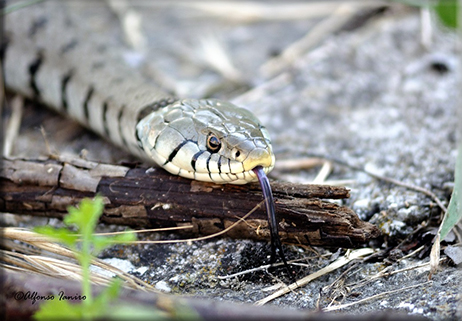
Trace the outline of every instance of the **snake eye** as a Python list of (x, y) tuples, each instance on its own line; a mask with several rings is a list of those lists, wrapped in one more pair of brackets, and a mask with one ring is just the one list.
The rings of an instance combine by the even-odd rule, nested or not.
[(220, 139), (216, 136), (214, 134), (210, 133), (207, 138), (207, 148), (209, 152), (213, 153), (218, 151), (221, 147), (221, 143)]

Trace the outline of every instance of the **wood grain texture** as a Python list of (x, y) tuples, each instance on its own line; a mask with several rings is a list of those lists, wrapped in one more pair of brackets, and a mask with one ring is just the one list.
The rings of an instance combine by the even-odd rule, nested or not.
[[(1, 175), (0, 202), (0, 211), (41, 216), (62, 218), (66, 213), (67, 206), (77, 204), (83, 197), (92, 197), (97, 194), (104, 196), (106, 206), (101, 221), (106, 223), (126, 225), (139, 228), (176, 226), (192, 224), (194, 234), (207, 235), (221, 231), (235, 222), (254, 208), (263, 198), (258, 184), (236, 185), (221, 185), (190, 180), (171, 175), (158, 168), (143, 168), (101, 164), (78, 159), (38, 160), (4, 159)], [(378, 229), (372, 224), (361, 221), (351, 209), (328, 202), (319, 198), (341, 199), (349, 196), (348, 190), (342, 187), (290, 184), (273, 182), (272, 185), (282, 241), (288, 243), (333, 247), (355, 247), (379, 235)], [(248, 218), (227, 233), (229, 237), (269, 240), (269, 233), (266, 213), (262, 206)]]

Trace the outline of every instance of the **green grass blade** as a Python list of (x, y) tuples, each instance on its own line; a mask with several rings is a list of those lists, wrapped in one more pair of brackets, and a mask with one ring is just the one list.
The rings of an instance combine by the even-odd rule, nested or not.
[(458, 14), (458, 10), (460, 10), (460, 6), (457, 0), (441, 0), (435, 5), (434, 9), (437, 15), (444, 25), (451, 28), (456, 29), (458, 25), (458, 20), (457, 22)]
[(462, 199), (461, 201), (462, 193), (462, 137), (458, 147), (458, 154), (456, 162), (454, 187), (450, 202), (446, 213), (443, 219), (441, 227), (439, 232), (440, 240), (444, 239), (455, 225), (462, 219)]

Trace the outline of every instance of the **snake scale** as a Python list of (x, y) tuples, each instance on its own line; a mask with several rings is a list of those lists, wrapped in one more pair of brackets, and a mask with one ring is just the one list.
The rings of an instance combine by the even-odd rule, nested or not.
[(49, 15), (50, 6), (58, 6), (57, 2), (44, 3), (13, 11), (4, 17), (5, 34), (1, 52), (6, 86), (11, 90), (43, 103), (59, 112), (68, 115), (108, 140), (149, 163), (158, 165), (173, 174), (196, 180), (218, 183), (242, 184), (259, 180), (265, 196), (272, 241), (271, 261), (274, 263), (276, 248), (287, 267), (280, 243), (271, 190), (266, 174), (274, 167), (275, 159), (267, 130), (251, 112), (227, 102), (214, 99), (175, 99), (135, 72), (111, 47), (99, 42), (91, 42), (84, 32), (79, 32), (76, 23), (62, 14)]

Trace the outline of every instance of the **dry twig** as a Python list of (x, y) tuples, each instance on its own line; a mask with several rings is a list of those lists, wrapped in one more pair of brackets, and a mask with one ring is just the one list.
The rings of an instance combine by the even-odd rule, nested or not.
[(263, 305), (274, 299), (292, 291), (298, 288), (307, 284), (312, 281), (345, 265), (353, 260), (361, 258), (374, 252), (374, 250), (370, 248), (363, 248), (349, 252), (345, 255), (327, 266), (289, 285), (267, 297), (263, 299), (256, 302), (255, 305)]
[(323, 309), (323, 311), (327, 311), (325, 312), (339, 310), (344, 308), (359, 304), (386, 296), (391, 295), (391, 294), (401, 292), (414, 288), (430, 284), (432, 283), (432, 281), (428, 281), (426, 282), (420, 283), (415, 285), (409, 286), (394, 290), (390, 291), (383, 292), (363, 299), (353, 302), (345, 304), (335, 306), (331, 306)]

